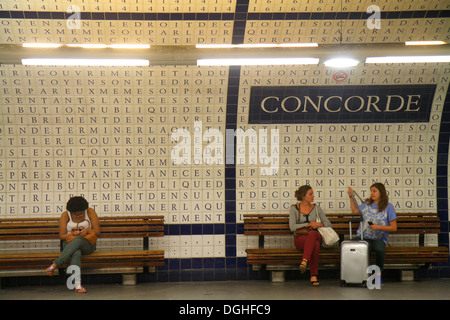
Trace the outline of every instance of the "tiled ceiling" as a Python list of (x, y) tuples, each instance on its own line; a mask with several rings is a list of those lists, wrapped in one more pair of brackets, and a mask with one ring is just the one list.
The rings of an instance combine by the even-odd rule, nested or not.
[(80, 43), (174, 45), (194, 45), (198, 43), (236, 44), (245, 43), (284, 43), (315, 42), (319, 44), (353, 44), (398, 43), (414, 40), (438, 40), (449, 41), (450, 31), (450, 2), (446, 0), (419, 1), (415, 0), (356, 0), (164, 0), (1, 0), (0, 5), (0, 44), (42, 43)]

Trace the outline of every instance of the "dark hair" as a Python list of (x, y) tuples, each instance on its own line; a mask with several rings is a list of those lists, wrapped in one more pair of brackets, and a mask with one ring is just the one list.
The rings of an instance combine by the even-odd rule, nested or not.
[(295, 192), (295, 197), (296, 197), (298, 201), (302, 201), (303, 198), (310, 189), (312, 189), (312, 187), (308, 185), (302, 185), (304, 186), (300, 186)]
[[(379, 211), (380, 212), (384, 211), (387, 207), (389, 199), (385, 186), (381, 183), (377, 182), (379, 183), (376, 183), (372, 184), (370, 188), (374, 187), (378, 189), (380, 193), (380, 198), (378, 203), (378, 207)], [(373, 201), (371, 197), (365, 200), (369, 202), (368, 203), (369, 205), (373, 203)]]
[(67, 211), (71, 212), (70, 213), (82, 211), (88, 209), (89, 205), (87, 201), (87, 200), (80, 196), (76, 196), (69, 199), (66, 206)]

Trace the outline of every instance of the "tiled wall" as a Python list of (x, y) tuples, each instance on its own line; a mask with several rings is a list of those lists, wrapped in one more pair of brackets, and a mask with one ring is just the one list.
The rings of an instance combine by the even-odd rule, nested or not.
[[(162, 281), (258, 278), (246, 265), (245, 248), (258, 246), (257, 238), (243, 236), (242, 215), (248, 213), (287, 212), (298, 186), (308, 183), (314, 188), (317, 202), (327, 212), (350, 212), (346, 192), (349, 185), (365, 198), (373, 180), (385, 183), (397, 212), (421, 211), (436, 212), (441, 219), (442, 233), (426, 238), (426, 245), (449, 245), (448, 190), (450, 107), (448, 64), (360, 65), (336, 77), (337, 70), (316, 66), (238, 67), (154, 66), (146, 68), (84, 68), (0, 66), (0, 217), (60, 216), (70, 195), (84, 195), (100, 215), (164, 214), (166, 225), (166, 237), (151, 240), (150, 247), (165, 250), (167, 262), (152, 279)], [(429, 34), (447, 37), (446, 1), (420, 2), (404, 0), (380, 5), (383, 30), (367, 28), (366, 9), (373, 1), (346, 2), (338, 6), (331, 1), (310, 1), (234, 0), (174, 2), (168, 6), (168, 0), (99, 2), (71, 1), (81, 11), (67, 14), (68, 1), (22, 1), (8, 0), (0, 3), (0, 44), (21, 44), (25, 42), (88, 43), (148, 43), (152, 45), (193, 45), (197, 43), (258, 43), (315, 42), (327, 44), (403, 42), (407, 40), (427, 40)], [(263, 123), (251, 119), (252, 87), (284, 87), (351, 88), (358, 86), (392, 88), (400, 85), (411, 86), (435, 85), (429, 116), (424, 120), (398, 121), (384, 112), (376, 118), (344, 119), (328, 114), (328, 121), (284, 122), (270, 118)], [(17, 242), (0, 243), (1, 252), (58, 250), (58, 243), (45, 241), (29, 243)], [(101, 239), (98, 247), (103, 250), (140, 247), (140, 241), (112, 241)], [(291, 237), (271, 237), (266, 244), (272, 247), (293, 246)], [(411, 245), (415, 240), (413, 236), (392, 236), (392, 245)], [(447, 276), (450, 268), (449, 263), (433, 266), (433, 276)], [(235, 137), (239, 132), (248, 136), (245, 149)], [(393, 94), (400, 94), (407, 89), (396, 88)], [(81, 23), (69, 29), (69, 21)]]
[[(424, 211), (439, 212), (444, 226), (449, 222), (441, 208), (442, 166), (438, 149), (444, 150), (446, 130), (441, 122), (446, 113), (443, 109), (449, 80), (445, 73), (448, 67), (435, 64), (431, 66), (362, 66), (349, 71), (348, 83), (333, 83), (338, 87), (360, 82), (386, 85), (400, 83), (437, 85), (429, 121), (410, 123), (346, 123), (248, 124), (251, 86), (270, 83), (324, 86), (330, 84), (332, 76), (326, 68), (301, 66), (209, 68), (199, 67), (95, 68), (32, 67), (2, 65), (0, 71), (2, 80), (1, 113), (1, 217), (60, 216), (70, 195), (84, 195), (100, 215), (163, 214), (167, 225), (166, 237), (152, 240), (149, 246), (165, 250), (168, 263), (159, 272), (160, 280), (189, 277), (190, 270), (204, 271), (211, 277), (248, 277), (245, 265), (245, 248), (257, 246), (257, 238), (242, 235), (242, 215), (246, 213), (285, 213), (294, 201), (294, 189), (307, 182), (314, 188), (317, 202), (327, 212), (350, 212), (346, 191), (349, 185), (366, 198), (371, 182), (382, 181), (387, 187), (397, 212)], [(18, 242), (4, 244), (3, 250), (52, 250), (55, 246), (44, 241), (31, 245)], [(139, 242), (102, 240), (98, 246), (104, 250), (140, 246)], [(227, 137), (227, 133), (254, 132), (252, 143), (246, 142), (245, 153), (238, 141)], [(292, 246), (291, 237), (273, 237), (268, 240), (269, 247)], [(414, 237), (392, 236), (392, 245), (412, 245)], [(426, 238), (426, 244), (438, 245), (438, 237)], [(371, 76), (373, 70), (397, 76)], [(439, 239), (440, 244), (448, 244), (448, 233)], [(198, 272), (191, 275), (195, 280), (203, 277)], [(267, 147), (265, 154), (260, 147)]]

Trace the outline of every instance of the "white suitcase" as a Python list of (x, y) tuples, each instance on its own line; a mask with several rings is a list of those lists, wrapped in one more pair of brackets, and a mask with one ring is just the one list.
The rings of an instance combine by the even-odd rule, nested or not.
[[(365, 286), (368, 278), (367, 268), (369, 267), (369, 246), (368, 242), (363, 240), (363, 232), (361, 232), (361, 240), (346, 240), (341, 243), (341, 264), (340, 268), (341, 278), (341, 286), (345, 286), (348, 284), (357, 284)], [(361, 227), (363, 224), (362, 219), (351, 219), (349, 223), (350, 239), (352, 238), (352, 232), (351, 223), (359, 220)]]
[(362, 240), (361, 241), (355, 240), (346, 240), (341, 243), (341, 264), (340, 268), (341, 278), (341, 286), (345, 286), (348, 284), (357, 284), (365, 286), (368, 278), (367, 268), (369, 267), (369, 246), (367, 242)]

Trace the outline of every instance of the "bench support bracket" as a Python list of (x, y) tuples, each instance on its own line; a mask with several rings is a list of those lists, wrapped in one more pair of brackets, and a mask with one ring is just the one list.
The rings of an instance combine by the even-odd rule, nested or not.
[(281, 270), (276, 271), (274, 270), (275, 271), (270, 271), (270, 277), (272, 282), (276, 283), (285, 282), (285, 271)]
[(414, 270), (401, 270), (401, 281), (414, 281)]
[(137, 278), (136, 274), (122, 274), (122, 284), (125, 285), (132, 286), (136, 285), (136, 280)]

